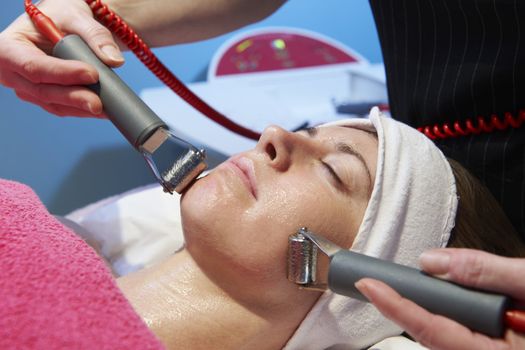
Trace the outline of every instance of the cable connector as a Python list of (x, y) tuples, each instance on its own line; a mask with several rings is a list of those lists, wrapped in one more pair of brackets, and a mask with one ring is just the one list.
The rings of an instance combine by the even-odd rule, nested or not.
[(51, 19), (42, 13), (36, 6), (32, 4), (31, 0), (25, 0), (25, 8), (26, 12), (37, 29), (43, 35), (54, 44), (58, 42), (64, 37), (64, 33), (59, 30)]

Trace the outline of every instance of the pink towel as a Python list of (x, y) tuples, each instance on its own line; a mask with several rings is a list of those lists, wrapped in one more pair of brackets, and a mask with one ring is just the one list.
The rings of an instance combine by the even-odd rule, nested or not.
[(0, 179), (0, 349), (163, 349), (162, 345), (148, 329), (119, 290), (109, 270), (95, 252), (72, 232), (50, 215), (32, 190), (21, 184)]

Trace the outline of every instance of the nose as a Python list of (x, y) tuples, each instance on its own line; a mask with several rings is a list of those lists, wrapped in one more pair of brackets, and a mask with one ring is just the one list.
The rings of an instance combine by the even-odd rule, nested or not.
[(263, 152), (267, 156), (271, 166), (280, 171), (284, 171), (288, 169), (292, 163), (293, 156), (298, 154), (300, 150), (308, 152), (308, 140), (303, 136), (288, 131), (278, 126), (273, 125), (266, 128), (262, 134), (256, 147), (259, 152)]

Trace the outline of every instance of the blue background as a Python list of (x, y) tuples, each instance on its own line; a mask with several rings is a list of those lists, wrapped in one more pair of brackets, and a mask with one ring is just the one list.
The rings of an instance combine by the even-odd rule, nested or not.
[[(17, 99), (13, 91), (0, 85), (0, 178), (16, 180), (32, 187), (52, 213), (62, 214), (102, 198), (154, 181), (140, 156), (126, 142), (109, 121), (104, 120), (56, 117), (35, 106)], [(354, 49), (373, 63), (381, 63), (381, 53), (370, 7), (366, 0), (291, 0), (271, 16), (247, 28), (270, 26), (287, 26), (313, 30), (338, 40)], [(201, 80), (214, 51), (234, 33), (201, 42), (174, 46), (155, 50), (160, 59), (185, 83)], [(138, 93), (144, 88), (163, 85), (131, 54), (125, 53), (126, 63), (117, 73)], [(2, 12), (0, 16), (0, 28), (4, 30), (23, 10), (23, 0), (10, 0), (2, 3)]]

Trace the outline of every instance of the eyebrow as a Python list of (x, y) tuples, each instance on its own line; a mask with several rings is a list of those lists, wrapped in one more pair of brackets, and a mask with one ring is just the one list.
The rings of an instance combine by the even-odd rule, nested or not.
[[(361, 162), (366, 171), (368, 179), (368, 191), (370, 195), (372, 188), (372, 180), (371, 173), (365, 159), (360, 152), (358, 152), (355, 148), (348, 144), (343, 142), (337, 142), (336, 147), (337, 151), (354, 156)], [(316, 127), (307, 127), (298, 131), (306, 131), (309, 136), (313, 137), (317, 134), (319, 129)], [(373, 132), (365, 130), (357, 129), (364, 131), (377, 138), (377, 134)]]

